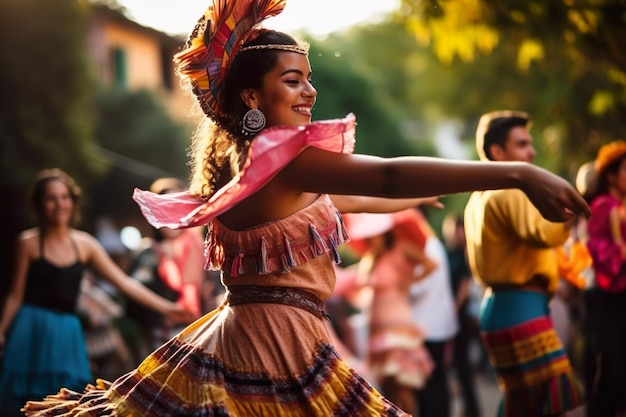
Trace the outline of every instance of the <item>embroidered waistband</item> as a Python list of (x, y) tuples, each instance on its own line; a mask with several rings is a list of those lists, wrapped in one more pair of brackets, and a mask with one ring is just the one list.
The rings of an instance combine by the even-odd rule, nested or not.
[(544, 293), (548, 292), (548, 288), (550, 279), (543, 275), (538, 274), (532, 276), (527, 282), (518, 284), (499, 284), (495, 283), (490, 285), (489, 286), (493, 292), (517, 290), (535, 291), (536, 292)]
[(256, 303), (273, 303), (286, 305), (303, 309), (313, 314), (319, 318), (330, 320), (330, 316), (323, 310), (324, 302), (312, 293), (296, 288), (273, 286), (230, 286), (226, 299), (229, 305), (236, 305)]

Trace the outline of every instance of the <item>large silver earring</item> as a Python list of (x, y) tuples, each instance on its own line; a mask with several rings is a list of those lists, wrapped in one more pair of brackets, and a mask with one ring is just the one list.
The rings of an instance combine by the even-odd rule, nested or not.
[(266, 123), (266, 119), (264, 115), (261, 110), (255, 109), (250, 109), (244, 114), (242, 121), (242, 133), (246, 136), (250, 136), (255, 134), (261, 131), (265, 127)]

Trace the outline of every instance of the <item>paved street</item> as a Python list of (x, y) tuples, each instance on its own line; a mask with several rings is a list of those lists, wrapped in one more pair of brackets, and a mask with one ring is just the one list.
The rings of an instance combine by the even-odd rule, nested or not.
[[(497, 408), (499, 403), (500, 395), (496, 380), (491, 376), (482, 376), (477, 378), (476, 383), (479, 399), (483, 412), (481, 417), (496, 417)], [(453, 412), (452, 417), (464, 417), (462, 413), (462, 402), (457, 394), (458, 392), (456, 382), (453, 375), (451, 377), (451, 389), (454, 397), (453, 406)], [(568, 413), (566, 417), (585, 417), (584, 407)]]
[[(500, 397), (500, 395), (496, 380), (490, 375), (476, 377), (476, 387), (480, 405), (483, 412), (481, 417), (495, 417)], [(453, 410), (452, 417), (464, 417), (462, 413), (462, 402), (460, 397), (460, 393), (453, 374), (452, 374), (450, 379), (451, 381), (451, 391), (454, 399), (453, 404)]]

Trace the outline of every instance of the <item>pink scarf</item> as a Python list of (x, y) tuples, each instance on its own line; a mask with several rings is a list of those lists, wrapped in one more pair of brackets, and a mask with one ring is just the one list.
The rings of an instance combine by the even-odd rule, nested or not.
[(156, 228), (165, 227), (175, 229), (204, 225), (254, 193), (266, 184), (304, 149), (310, 146), (337, 153), (352, 153), (355, 145), (355, 116), (349, 113), (345, 118), (314, 122), (306, 126), (288, 127), (272, 127), (264, 130), (251, 142), (247, 158), (241, 171), (228, 183), (221, 188), (206, 202), (191, 195), (187, 191), (162, 195), (135, 188), (133, 198), (138, 204), (147, 221)]

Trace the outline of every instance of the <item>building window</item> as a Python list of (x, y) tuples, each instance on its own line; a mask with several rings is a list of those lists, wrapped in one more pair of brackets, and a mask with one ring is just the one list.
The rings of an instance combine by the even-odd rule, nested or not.
[(127, 88), (127, 81), (126, 58), (126, 52), (122, 49), (118, 47), (111, 48), (112, 75), (113, 73), (113, 85), (120, 88), (125, 89)]
[(163, 83), (164, 88), (169, 91), (173, 90), (174, 84), (173, 75), (172, 52), (163, 46), (161, 49), (161, 67)]

